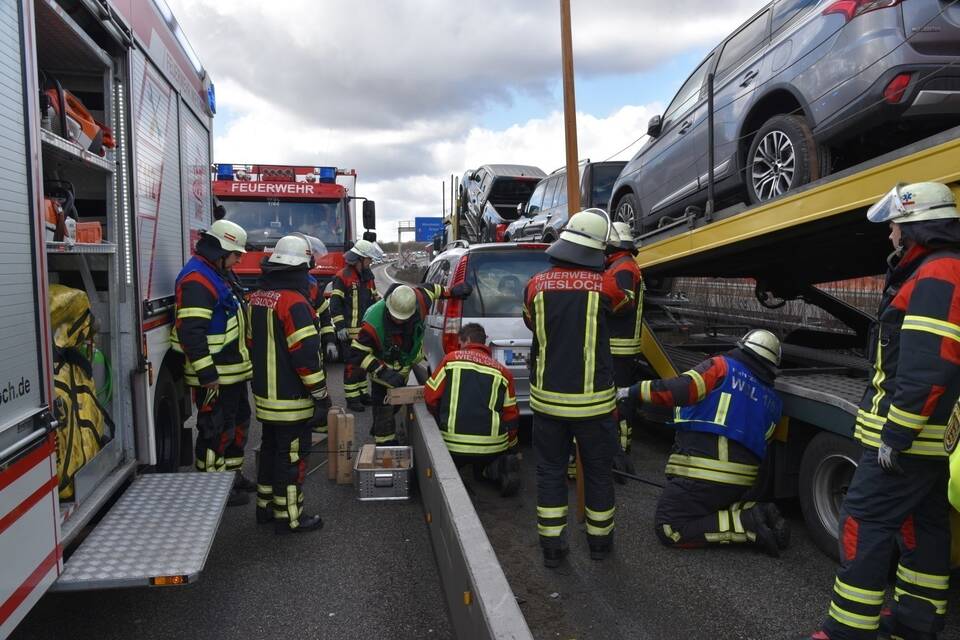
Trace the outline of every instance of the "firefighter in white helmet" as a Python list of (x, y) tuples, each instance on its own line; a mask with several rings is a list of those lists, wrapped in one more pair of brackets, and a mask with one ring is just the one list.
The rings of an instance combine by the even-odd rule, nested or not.
[(781, 417), (782, 403), (773, 387), (781, 359), (781, 345), (777, 337), (767, 330), (757, 329), (746, 333), (733, 350), (705, 360), (689, 371), (670, 379), (641, 381), (628, 389), (621, 389), (622, 405), (630, 410), (639, 403), (676, 408), (673, 425), (676, 430), (675, 444), (666, 466), (667, 484), (659, 500), (654, 518), (656, 535), (664, 545), (685, 549), (721, 544), (739, 543), (756, 545), (771, 556), (777, 556), (789, 543), (789, 528), (774, 504), (751, 501), (768, 444)]
[(263, 261), (260, 288), (250, 296), (250, 338), (253, 366), (253, 389), (256, 414), (263, 427), (262, 441), (257, 480), (257, 503), (256, 518), (258, 523), (274, 522), (276, 533), (296, 533), (320, 529), (323, 525), (320, 515), (305, 515), (303, 511), (303, 484), (311, 441), (311, 426), (324, 420), (330, 406), (314, 309), (308, 299), (309, 283), (308, 272), (313, 253), (309, 242), (301, 235), (288, 235), (279, 240), (272, 254)]
[(371, 432), (377, 445), (397, 444), (393, 407), (384, 405), (387, 389), (405, 386), (412, 366), (423, 358), (422, 349), (426, 315), (433, 302), (441, 298), (466, 298), (472, 291), (472, 286), (467, 283), (459, 283), (447, 290), (438, 284), (408, 285), (394, 285), (383, 300), (376, 302), (365, 314), (357, 336), (352, 344), (349, 365), (371, 377), (373, 420)]
[[(869, 349), (875, 372), (858, 409), (854, 436), (865, 448), (842, 505), (839, 522), (841, 560), (825, 625), (812, 637), (821, 640), (876, 638), (877, 628), (893, 637), (929, 640), (944, 628), (948, 595), (950, 543), (947, 448), (957, 440), (947, 424), (960, 394), (960, 250), (960, 216), (952, 189), (938, 182), (898, 184), (866, 213), (869, 221), (890, 224), (890, 239), (894, 247)], [(893, 547), (900, 546), (894, 603), (885, 616), (882, 612)]]
[(243, 299), (232, 286), (234, 279), (231, 269), (245, 252), (246, 233), (242, 227), (228, 220), (217, 220), (199, 237), (194, 254), (176, 278), (175, 292), (176, 298), (175, 325), (171, 335), (172, 350), (184, 354), (184, 380), (192, 389), (198, 412), (194, 463), (199, 471), (210, 472), (236, 471), (236, 479), (228, 503), (232, 506), (247, 503), (255, 485), (241, 474), (250, 413), (246, 382), (251, 376), (251, 363), (244, 337), (246, 319)]
[(584, 469), (587, 538), (592, 559), (603, 560), (611, 550), (615, 508), (611, 466), (618, 447), (615, 421), (616, 393), (610, 344), (609, 313), (618, 311), (628, 302), (625, 294), (605, 272), (605, 252), (611, 231), (609, 218), (602, 210), (588, 209), (573, 215), (557, 241), (546, 250), (554, 266), (530, 278), (524, 294), (523, 319), (533, 333), (530, 368), (530, 403), (534, 414), (533, 439), (537, 457), (537, 518), (544, 565), (551, 568), (559, 566), (568, 549), (566, 534), (568, 494), (564, 473), (571, 441), (576, 438)]
[(344, 391), (348, 407), (353, 411), (362, 413), (371, 402), (365, 370), (351, 364), (349, 353), (352, 340), (357, 337), (365, 313), (380, 297), (375, 285), (375, 279), (371, 269), (372, 260), (383, 257), (383, 252), (375, 242), (359, 239), (345, 255), (346, 266), (337, 273), (333, 279), (330, 303), (330, 315), (339, 345), (341, 357), (345, 363), (344, 372)]

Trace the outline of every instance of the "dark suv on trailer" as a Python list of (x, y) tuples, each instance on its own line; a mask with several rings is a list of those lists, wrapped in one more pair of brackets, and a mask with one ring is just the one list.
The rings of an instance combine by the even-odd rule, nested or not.
[(768, 4), (716, 47), (685, 81), (661, 117), (656, 115), (649, 123), (647, 144), (631, 159), (614, 188), (610, 209), (617, 219), (633, 223), (639, 231), (648, 231), (683, 213), (687, 205), (703, 206), (707, 198), (708, 166), (707, 77), (714, 73), (715, 185), (719, 203), (745, 200), (753, 204), (773, 199), (798, 186), (960, 122), (960, 3), (946, 0), (778, 0)]
[(527, 202), (536, 186), (546, 175), (540, 168), (533, 166), (505, 164), (489, 164), (464, 174), (459, 188), (458, 207), (460, 218), (460, 237), (471, 242), (501, 242), (507, 226), (518, 217), (518, 206)]
[[(566, 224), (570, 214), (567, 201), (567, 173), (565, 167), (556, 170), (539, 183), (527, 203), (523, 205), (521, 217), (508, 226), (503, 238), (508, 241), (530, 240), (535, 241), (552, 242), (559, 237), (559, 233)], [(581, 209), (593, 207), (606, 209), (613, 186), (626, 162), (618, 161), (592, 162), (589, 159), (580, 163)]]

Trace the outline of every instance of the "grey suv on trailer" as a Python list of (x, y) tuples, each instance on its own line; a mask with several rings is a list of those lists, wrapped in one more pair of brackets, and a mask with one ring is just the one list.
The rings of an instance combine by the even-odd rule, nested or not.
[(628, 164), (615, 185), (610, 204), (616, 218), (631, 223), (640, 231), (648, 231), (681, 214), (690, 205), (703, 206), (707, 198), (708, 164), (707, 77), (714, 73), (715, 165), (716, 196), (720, 203), (745, 200), (753, 204), (773, 199), (798, 186), (960, 122), (960, 3), (944, 0), (779, 0), (769, 3), (708, 54), (681, 87), (663, 114), (650, 120), (647, 142)]

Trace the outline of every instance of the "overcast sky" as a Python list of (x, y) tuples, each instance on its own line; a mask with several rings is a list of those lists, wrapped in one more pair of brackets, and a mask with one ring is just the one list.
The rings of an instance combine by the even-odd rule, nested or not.
[[(258, 0), (167, 0), (216, 86), (218, 111), (215, 121), (214, 162), (333, 165), (358, 170), (358, 194), (376, 199), (380, 237), (395, 240), (397, 221), (442, 214), (442, 182), (485, 163), (533, 164), (548, 172), (564, 164), (559, 0), (485, 0), (473, 3), (456, 0), (284, 0), (275, 3)], [(571, 0), (576, 80), (580, 159), (629, 159), (638, 148), (649, 117), (660, 112), (705, 53), (766, 2), (754, 0)]]

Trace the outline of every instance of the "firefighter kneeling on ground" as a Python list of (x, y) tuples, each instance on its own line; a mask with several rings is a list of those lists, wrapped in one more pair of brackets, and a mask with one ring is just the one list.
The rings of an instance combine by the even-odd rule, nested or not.
[(273, 521), (277, 534), (318, 530), (324, 525), (319, 515), (304, 515), (302, 490), (311, 443), (311, 426), (324, 419), (331, 404), (327, 391), (314, 310), (308, 300), (309, 288), (308, 271), (311, 258), (309, 242), (299, 235), (288, 235), (279, 240), (273, 252), (261, 265), (262, 275), (259, 289), (250, 295), (250, 341), (253, 360), (253, 390), (257, 418), (262, 422), (262, 441), (257, 479), (256, 523), (263, 524)]
[[(951, 531), (949, 525), (947, 434), (948, 422), (960, 392), (960, 217), (951, 188), (937, 182), (898, 185), (866, 213), (871, 222), (891, 224), (890, 239), (894, 247), (870, 347), (875, 374), (859, 406), (854, 436), (865, 447), (842, 505), (839, 520), (839, 547), (841, 562), (834, 585), (832, 600), (823, 628), (812, 636), (815, 640), (856, 640), (877, 637), (878, 632), (907, 640), (930, 640), (944, 628), (949, 584)], [(888, 574), (895, 545), (899, 552), (893, 608), (883, 611)]]
[(530, 403), (534, 414), (533, 443), (537, 456), (537, 518), (544, 565), (556, 569), (569, 550), (565, 535), (569, 499), (565, 471), (571, 441), (576, 438), (584, 470), (587, 541), (592, 559), (603, 560), (612, 549), (615, 510), (612, 465), (618, 446), (615, 413), (616, 401), (608, 315), (626, 304), (626, 296), (605, 269), (605, 249), (612, 230), (608, 216), (600, 209), (587, 209), (572, 216), (559, 239), (546, 250), (554, 266), (530, 278), (524, 294), (523, 319), (533, 333), (530, 365)]
[(173, 350), (185, 355), (184, 380), (192, 389), (198, 411), (195, 462), (197, 470), (205, 472), (236, 471), (236, 479), (228, 501), (229, 506), (246, 504), (256, 485), (241, 474), (248, 427), (251, 414), (246, 382), (251, 376), (251, 362), (245, 339), (245, 322), (244, 303), (232, 288), (230, 270), (245, 251), (246, 233), (238, 224), (218, 219), (202, 234), (196, 245), (195, 255), (187, 262), (176, 279), (176, 318), (170, 341)]
[(484, 328), (480, 324), (471, 323), (462, 327), (459, 333), (460, 349), (447, 355), (427, 382), (424, 391), (426, 405), (439, 424), (441, 434), (457, 467), (472, 464), (475, 476), (497, 483), (501, 496), (514, 496), (520, 488), (520, 461), (516, 454), (519, 415), (512, 373), (502, 364), (493, 359)]
[(362, 413), (372, 401), (368, 392), (367, 375), (365, 370), (354, 365), (350, 356), (351, 342), (357, 337), (366, 311), (381, 298), (375, 287), (375, 278), (370, 268), (373, 260), (384, 255), (377, 243), (361, 239), (343, 256), (347, 264), (333, 279), (330, 303), (331, 318), (340, 348), (340, 354), (345, 364), (343, 378), (345, 396), (349, 410)]
[(781, 356), (781, 345), (776, 336), (765, 330), (754, 330), (747, 333), (733, 350), (707, 360), (675, 378), (643, 381), (619, 392), (624, 412), (632, 414), (638, 403), (677, 407), (673, 425), (677, 431), (674, 447), (666, 466), (667, 484), (658, 502), (655, 517), (655, 532), (664, 545), (682, 548), (693, 548), (716, 544), (745, 543), (755, 544), (775, 558), (789, 543), (789, 527), (773, 503), (759, 503), (746, 499), (756, 485), (768, 443), (781, 416), (782, 404), (773, 387)]
[(472, 291), (472, 286), (466, 283), (458, 283), (448, 291), (436, 284), (418, 286), (394, 285), (383, 299), (374, 304), (366, 313), (359, 334), (352, 344), (350, 365), (371, 375), (373, 422), (371, 432), (377, 445), (388, 446), (397, 444), (394, 414), (400, 408), (385, 405), (387, 389), (406, 386), (411, 367), (423, 358), (422, 350), (425, 318), (432, 303), (441, 298), (466, 298)]

